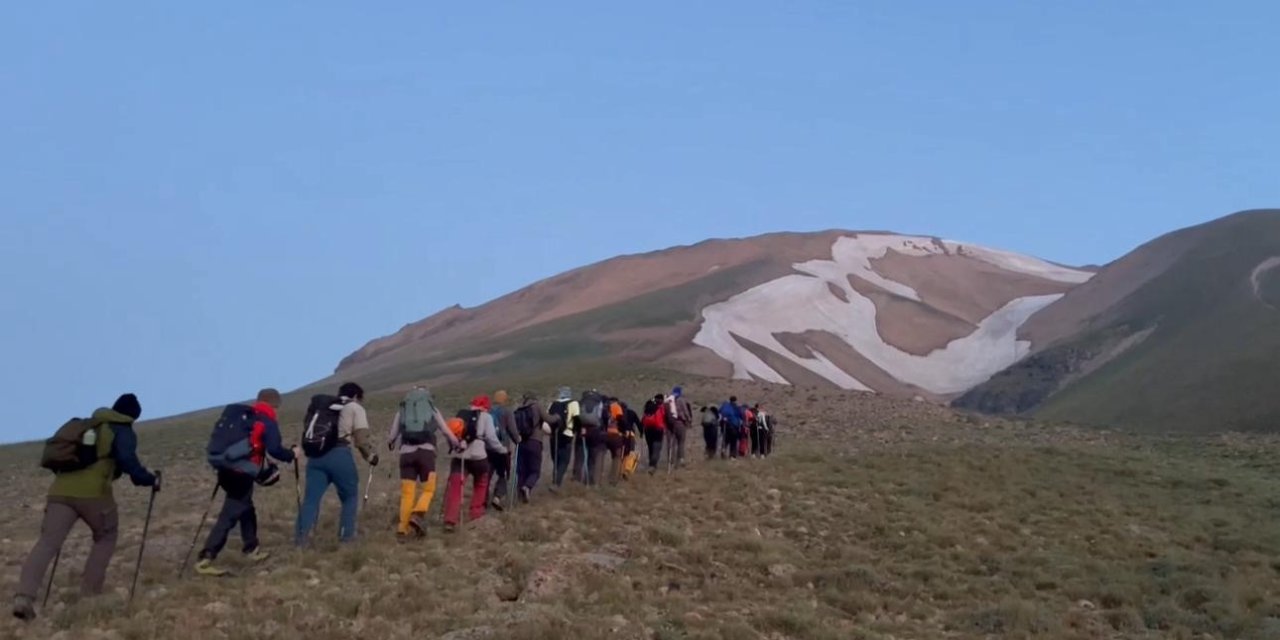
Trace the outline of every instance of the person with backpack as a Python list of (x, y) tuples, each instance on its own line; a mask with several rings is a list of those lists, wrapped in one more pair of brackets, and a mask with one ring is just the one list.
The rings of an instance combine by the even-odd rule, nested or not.
[(717, 454), (719, 445), (719, 435), (721, 419), (719, 409), (713, 406), (703, 406), (700, 411), (705, 447), (705, 456), (707, 460), (711, 460), (715, 458)]
[(355, 447), (371, 468), (378, 465), (379, 457), (372, 447), (366, 409), (362, 406), (365, 391), (353, 381), (340, 385), (338, 396), (317, 395), (313, 397), (305, 421), (302, 448), (307, 458), (305, 492), (295, 531), (295, 541), (298, 546), (305, 546), (318, 520), (322, 500), (330, 485), (335, 486), (341, 505), (339, 527), (340, 542), (352, 542), (357, 534), (357, 519), (360, 501), (360, 479), (351, 447)]
[[(426, 534), (426, 516), (437, 487), (436, 458), (436, 435), (446, 426), (446, 421), (436, 406), (430, 391), (420, 386), (410, 391), (401, 402), (392, 422), (387, 441), (389, 451), (398, 451), (401, 488), (397, 534), (401, 539), (413, 535), (421, 537)], [(419, 482), (422, 486), (419, 494)]]
[(261, 549), (257, 533), (257, 514), (253, 500), (254, 484), (272, 485), (279, 479), (278, 467), (268, 463), (268, 456), (285, 464), (293, 463), (302, 451), (297, 446), (284, 448), (277, 420), (277, 411), (282, 401), (279, 390), (269, 388), (260, 390), (253, 405), (231, 405), (226, 408), (214, 428), (207, 451), (210, 464), (215, 469), (218, 488), (224, 492), (224, 503), (199, 555), (195, 570), (197, 574), (210, 577), (223, 577), (229, 572), (213, 564), (227, 542), (231, 530), (239, 526), (243, 544), (242, 551), (246, 558), (256, 563), (264, 562), (270, 555)]
[(578, 419), (580, 429), (581, 467), (575, 459), (574, 470), (575, 476), (581, 478), (582, 482), (590, 486), (597, 485), (604, 453), (607, 449), (607, 439), (606, 430), (609, 417), (609, 410), (606, 397), (595, 388), (583, 393), (579, 402), (580, 408)]
[(656, 474), (660, 463), (666, 428), (666, 421), (665, 398), (662, 394), (658, 394), (646, 402), (644, 409), (644, 414), (641, 420), (648, 448), (648, 459), (650, 476)]
[(672, 455), (674, 456), (674, 462), (677, 467), (683, 466), (685, 461), (685, 443), (689, 427), (692, 422), (692, 408), (688, 400), (683, 397), (682, 387), (676, 386), (666, 400), (666, 422), (668, 435), (674, 439)]
[(513, 453), (521, 440), (512, 410), (507, 405), (510, 396), (505, 390), (499, 390), (493, 395), (491, 413), (499, 440), (506, 449), (506, 453), (499, 453), (491, 449), (488, 452), (491, 471), (490, 488), (492, 495), (490, 505), (499, 511), (504, 509), (509, 487), (514, 459)]
[(161, 473), (149, 471), (137, 458), (137, 439), (133, 426), (143, 410), (135, 394), (124, 394), (117, 399), (111, 408), (99, 408), (88, 418), (75, 418), (63, 425), (45, 444), (40, 465), (54, 472), (55, 476), (47, 495), (40, 536), (23, 563), (13, 604), (13, 615), (24, 622), (36, 618), (34, 603), (48, 566), (60, 552), (67, 536), (77, 521), (83, 521), (91, 529), (93, 542), (86, 562), (81, 583), (81, 594), (87, 597), (103, 592), (108, 566), (115, 550), (119, 528), (117, 507), (111, 486), (121, 475), (128, 475), (135, 486), (151, 488), (153, 493), (161, 490)]
[(617, 397), (609, 397), (606, 401), (606, 410), (605, 447), (610, 456), (610, 465), (609, 482), (614, 485), (621, 480), (625, 474), (624, 464), (626, 452), (626, 416), (624, 406)]
[(756, 417), (760, 432), (760, 458), (767, 458), (772, 453), (773, 435), (775, 427), (775, 422), (773, 416), (765, 410), (764, 405), (756, 405)]
[(453, 532), (459, 524), (465, 476), (469, 475), (473, 478), (472, 497), (468, 517), (468, 521), (475, 521), (484, 516), (490, 476), (489, 451), (508, 452), (499, 439), (492, 419), (490, 398), (482, 395), (473, 399), (469, 408), (458, 413), (457, 417), (463, 424), (461, 437), (452, 438), (451, 465), (446, 491), (444, 513), (445, 532)]
[(739, 442), (744, 419), (737, 397), (733, 396), (720, 407), (720, 414), (723, 425), (723, 437), (726, 456), (731, 459), (736, 459), (739, 455)]
[(542, 408), (536, 395), (530, 392), (523, 393), (521, 406), (516, 409), (513, 416), (519, 437), (516, 464), (518, 475), (516, 479), (518, 488), (519, 498), (523, 503), (529, 503), (541, 474), (543, 450), (543, 438), (550, 433), (550, 417)]
[(619, 403), (624, 414), (620, 420), (620, 429), (623, 440), (623, 450), (622, 477), (627, 480), (637, 469), (639, 461), (639, 456), (637, 452), (638, 433), (642, 430), (641, 420), (637, 413), (624, 402)]
[(566, 474), (569, 470), (577, 443), (578, 419), (580, 412), (580, 403), (573, 399), (571, 387), (561, 387), (558, 391), (557, 398), (548, 408), (548, 421), (554, 432), (551, 455), (553, 459), (553, 490), (562, 486)]

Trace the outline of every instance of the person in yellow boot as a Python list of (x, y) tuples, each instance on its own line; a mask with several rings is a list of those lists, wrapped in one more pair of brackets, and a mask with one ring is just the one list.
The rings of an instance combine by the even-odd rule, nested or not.
[[(436, 466), (436, 434), (446, 426), (446, 421), (436, 407), (429, 391), (421, 386), (410, 391), (402, 401), (391, 425), (387, 444), (390, 451), (399, 451), (399, 464), (401, 484), (401, 494), (397, 534), (403, 538), (410, 536), (423, 536), (426, 532), (426, 518), (435, 490), (437, 481)], [(423, 483), (420, 494), (418, 484)]]

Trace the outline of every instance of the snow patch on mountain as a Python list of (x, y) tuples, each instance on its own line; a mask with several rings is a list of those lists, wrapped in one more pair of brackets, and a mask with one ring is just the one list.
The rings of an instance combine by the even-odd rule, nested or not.
[[(794, 265), (798, 273), (764, 283), (702, 310), (703, 323), (692, 342), (709, 349), (734, 365), (734, 378), (757, 378), (782, 384), (788, 380), (740, 343), (735, 337), (751, 341), (847, 390), (871, 390), (866, 384), (819, 352), (805, 358), (790, 351), (774, 337), (780, 333), (828, 332), (851, 346), (855, 351), (898, 380), (938, 394), (957, 394), (975, 386), (1029, 354), (1031, 343), (1017, 339), (1017, 330), (1034, 314), (1061, 298), (1061, 294), (1022, 297), (1012, 300), (980, 322), (974, 332), (924, 356), (910, 354), (884, 342), (877, 329), (875, 304), (852, 288), (848, 278), (853, 275), (893, 294), (921, 303), (918, 292), (875, 271), (871, 263), (891, 250), (909, 256), (949, 255), (972, 258), (1012, 271), (1059, 282), (1080, 283), (1093, 275), (1021, 255), (932, 238), (894, 235), (860, 234), (836, 239), (830, 260), (820, 259)], [(832, 290), (844, 291), (844, 297), (838, 296)]]

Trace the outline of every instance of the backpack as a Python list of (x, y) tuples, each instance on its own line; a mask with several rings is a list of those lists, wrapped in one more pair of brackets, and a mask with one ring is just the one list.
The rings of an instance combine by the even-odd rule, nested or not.
[(719, 423), (719, 419), (715, 412), (710, 408), (705, 408), (702, 412), (701, 423), (704, 428), (711, 428), (718, 427)]
[(465, 444), (469, 444), (478, 438), (478, 424), (482, 411), (473, 409), (465, 409), (458, 412), (457, 416), (464, 424), (461, 439)]
[(665, 416), (667, 424), (673, 424), (680, 419), (679, 408), (679, 399), (675, 396), (667, 396), (664, 402)]
[(522, 439), (526, 439), (531, 438), (538, 426), (535, 424), (537, 416), (532, 405), (525, 405), (516, 409), (514, 416), (518, 433)]
[(626, 454), (623, 459), (621, 472), (623, 478), (628, 478), (633, 475), (637, 468), (639, 463), (639, 456), (637, 452), (633, 451)]
[(41, 457), (40, 465), (56, 474), (82, 470), (96, 463), (99, 458), (97, 443), (99, 424), (95, 424), (91, 419), (73, 418), (58, 429), (52, 437), (45, 441)]
[(571, 426), (568, 419), (568, 408), (571, 401), (560, 401), (558, 400), (550, 405), (548, 411), (553, 417), (557, 419), (558, 424), (561, 428), (560, 432), (567, 436), (571, 436)]
[(642, 425), (647, 429), (652, 429), (661, 431), (665, 429), (665, 413), (663, 406), (650, 399), (646, 404), (644, 412), (644, 416), (641, 421)]
[(304, 431), (302, 439), (302, 449), (308, 458), (321, 457), (337, 446), (339, 439), (339, 421), (341, 409), (341, 401), (339, 397), (323, 394), (313, 396), (306, 414)]
[(441, 426), (436, 419), (436, 410), (431, 393), (424, 389), (414, 389), (408, 393), (399, 405), (400, 421), (399, 425), (401, 442), (408, 445), (418, 445), (434, 443), (436, 434)]
[(499, 407), (495, 406), (488, 412), (494, 424), (496, 433), (500, 442), (505, 446), (509, 445), (512, 437), (504, 426), (503, 413), (504, 407)]
[(601, 427), (604, 421), (604, 403), (603, 398), (600, 394), (593, 392), (589, 392), (583, 395), (580, 405), (579, 423), (585, 428), (595, 429)]
[(261, 469), (251, 460), (253, 452), (251, 437), (254, 426), (257, 421), (256, 415), (252, 407), (244, 404), (233, 404), (225, 407), (213, 428), (206, 448), (207, 460), (215, 470), (226, 470), (255, 476)]

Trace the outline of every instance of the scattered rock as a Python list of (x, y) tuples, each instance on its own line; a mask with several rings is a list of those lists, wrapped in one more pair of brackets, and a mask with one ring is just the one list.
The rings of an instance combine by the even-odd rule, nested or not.
[(790, 577), (796, 573), (798, 569), (794, 566), (789, 564), (777, 564), (769, 566), (768, 571), (772, 576), (780, 578), (786, 578)]
[(494, 636), (494, 631), (492, 627), (484, 626), (476, 627), (452, 631), (441, 636), (441, 640), (474, 640), (482, 638), (488, 638)]
[(616, 615), (609, 619), (610, 632), (617, 633), (626, 628), (629, 624), (628, 620), (624, 617), (620, 615)]
[(1077, 602), (1077, 606), (1082, 609), (1091, 611), (1097, 609), (1096, 605), (1092, 602), (1088, 600), (1081, 600)]
[(204, 611), (214, 616), (222, 616), (230, 613), (231, 607), (225, 603), (216, 601), (206, 604), (203, 608)]
[(626, 559), (615, 555), (603, 553), (589, 553), (581, 555), (581, 558), (588, 563), (608, 570), (612, 570), (616, 569), (626, 562)]

